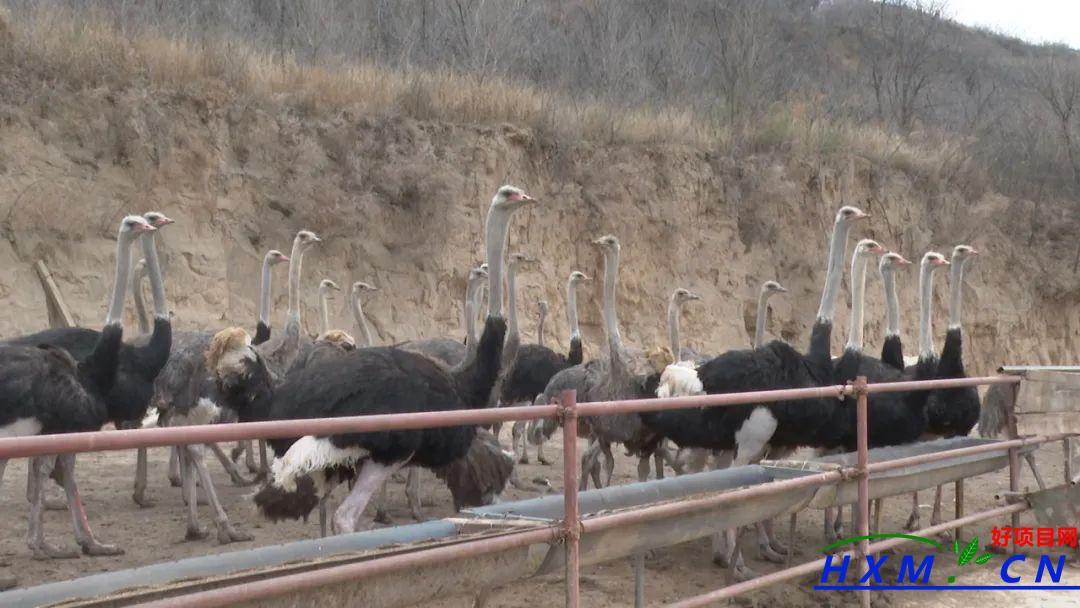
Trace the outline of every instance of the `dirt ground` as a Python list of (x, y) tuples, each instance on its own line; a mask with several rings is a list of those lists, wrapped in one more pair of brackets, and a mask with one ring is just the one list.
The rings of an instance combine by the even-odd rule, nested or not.
[[(152, 508), (140, 509), (131, 499), (134, 453), (119, 452), (79, 455), (77, 471), (92, 527), (103, 541), (121, 545), (127, 551), (123, 556), (46, 561), (33, 561), (26, 546), (25, 460), (10, 463), (0, 493), (0, 573), (17, 574), (21, 585), (31, 585), (162, 561), (317, 537), (317, 523), (292, 522), (277, 524), (261, 521), (245, 497), (252, 489), (234, 487), (212, 456), (208, 460), (231, 519), (256, 537), (253, 542), (219, 546), (213, 535), (205, 541), (184, 542), (185, 510), (178, 489), (170, 487), (166, 478), (167, 450), (151, 450), (150, 494), (158, 503)], [(703, 540), (658, 550), (646, 561), (648, 605), (665, 603), (725, 585), (725, 573), (712, 564), (708, 540)], [(1011, 606), (1080, 606), (1080, 592), (957, 591), (953, 592), (883, 592), (877, 596), (882, 606), (955, 606), (1008, 601)], [(629, 559), (583, 569), (582, 578), (583, 605), (602, 607), (633, 605), (633, 572)], [(748, 606), (817, 606), (852, 605), (853, 595), (812, 590), (812, 578), (742, 597), (735, 603)], [(562, 584), (558, 577), (542, 577), (499, 590), (491, 597), (489, 606), (531, 608), (563, 605)], [(1008, 487), (1006, 470), (967, 481), (966, 506), (969, 513), (998, 505), (993, 494)], [(822, 542), (820, 512), (807, 512), (799, 517), (796, 562), (810, 559)], [(449, 491), (425, 470), (423, 488), (425, 515), (433, 519), (452, 514)], [(557, 490), (562, 487), (559, 436), (546, 450), (556, 465), (521, 465), (518, 472), (523, 481), (545, 476)], [(1002, 558), (998, 556), (984, 568), (951, 569), (959, 584), (993, 584)], [(1037, 453), (1040, 470), (1048, 481), (1056, 484), (1062, 477), (1061, 447), (1055, 443)], [(910, 500), (900, 497), (887, 501), (882, 523), (883, 532), (899, 531), (910, 509)], [(70, 520), (65, 512), (51, 511), (46, 514), (48, 538), (57, 543), (72, 543)], [(398, 523), (411, 523), (402, 484), (392, 484), (390, 496), (391, 513)], [(635, 463), (623, 456), (617, 460), (615, 484), (632, 483), (636, 478)], [(745, 551), (749, 566), (763, 574), (778, 568), (757, 558), (754, 546)], [(975, 533), (988, 544), (991, 528), (1008, 522), (989, 522), (965, 529), (965, 537)], [(435, 608), (471, 607), (471, 598), (449, 598), (430, 604)], [(922, 492), (923, 524), (928, 525), (933, 492)], [(504, 495), (505, 500), (528, 498), (530, 494), (510, 487)], [(1067, 568), (1064, 580), (1074, 585), (1080, 584), (1080, 571)], [(1013, 567), (1011, 571), (1032, 580), (1033, 566)], [(945, 513), (952, 513), (952, 487), (945, 490)], [(212, 526), (207, 507), (199, 508), (202, 524)], [(1025, 467), (1022, 486), (1035, 487), (1034, 479)], [(1026, 514), (1021, 525), (1034, 525), (1034, 518)], [(786, 524), (779, 527), (781, 540), (786, 541)], [(954, 560), (938, 559), (936, 569)]]

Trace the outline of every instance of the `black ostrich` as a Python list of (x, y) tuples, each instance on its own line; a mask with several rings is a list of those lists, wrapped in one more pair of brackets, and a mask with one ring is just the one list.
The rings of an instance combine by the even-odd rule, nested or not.
[[(487, 218), (485, 240), (490, 272), (489, 281), (490, 299), (489, 312), (474, 358), (452, 370), (423, 355), (394, 347), (362, 348), (335, 358), (310, 364), (277, 387), (258, 377), (265, 365), (260, 356), (238, 339), (228, 341), (238, 347), (227, 349), (208, 362), (217, 384), (229, 402), (237, 402), (241, 420), (248, 418), (288, 419), (449, 410), (485, 406), (498, 373), (506, 327), (502, 314), (501, 284), (504, 246), (513, 212), (534, 201), (518, 188), (503, 185), (494, 196)], [(388, 476), (408, 462), (429, 468), (446, 466), (466, 454), (477, 432), (474, 425), (431, 429), (359, 433), (270, 441), (276, 457), (272, 467), (273, 480), (256, 494), (255, 501), (262, 514), (271, 519), (306, 517), (340, 480), (356, 476), (355, 486), (333, 515), (333, 528), (338, 533), (354, 531), (362, 526), (363, 509)]]
[[(570, 333), (570, 345), (566, 357), (539, 344), (523, 346), (519, 354), (518, 361), (509, 371), (500, 400), (505, 404), (533, 403), (537, 396), (544, 394), (550, 380), (562, 371), (583, 364), (583, 353), (577, 306), (577, 287), (583, 283), (592, 280), (581, 271), (571, 271), (566, 286), (567, 321)], [(525, 464), (529, 462), (525, 437), (529, 424), (523, 421), (515, 421), (512, 427), (512, 448), (519, 463)], [(551, 464), (543, 455), (544, 436), (539, 433), (533, 433), (534, 439), (529, 440), (537, 445), (537, 460), (543, 464)], [(519, 443), (521, 448), (519, 456), (518, 449)], [(544, 338), (540, 333), (540, 342)]]
[[(92, 431), (97, 430), (117, 416), (111, 396), (122, 393), (117, 387), (124, 377), (125, 352), (133, 348), (122, 343), (122, 315), (131, 262), (130, 245), (141, 235), (156, 230), (144, 217), (128, 216), (121, 221), (118, 237), (116, 269), (112, 294), (104, 327), (100, 332), (90, 332), (95, 336), (92, 346), (78, 355), (60, 346), (46, 342), (26, 343), (25, 338), (0, 345), (0, 437)], [(31, 458), (27, 494), (30, 504), (28, 544), (35, 557), (41, 559), (74, 557), (78, 554), (46, 543), (43, 530), (44, 484), (50, 475), (64, 487), (75, 530), (75, 538), (86, 555), (118, 555), (122, 549), (99, 542), (90, 530), (74, 476), (75, 454), (68, 454), (56, 457), (42, 456)], [(0, 480), (7, 461), (0, 460)], [(51, 332), (48, 336), (57, 339), (61, 336)]]
[[(826, 386), (834, 383), (834, 370), (830, 350), (833, 316), (842, 278), (847, 238), (853, 223), (869, 216), (857, 208), (846, 206), (837, 211), (831, 236), (825, 284), (817, 317), (812, 329), (809, 349), (805, 356), (786, 343), (775, 340), (757, 349), (731, 351), (717, 356), (696, 369), (676, 364), (665, 368), (657, 394), (662, 397)], [(735, 450), (734, 463), (739, 466), (760, 459), (768, 446), (781, 449), (817, 445), (840, 409), (837, 399), (825, 397), (818, 399), (712, 408), (641, 413), (644, 424), (682, 447), (695, 447), (716, 450)], [(733, 531), (728, 533), (726, 546), (720, 537), (714, 538), (714, 562), (734, 568), (737, 578), (754, 576), (734, 553)], [(782, 559), (783, 545), (767, 535), (767, 526), (759, 526), (759, 543), (763, 556), (774, 561)]]
[(259, 316), (253, 341), (253, 345), (259, 345), (269, 340), (271, 336), (272, 283), (272, 268), (280, 263), (290, 261), (290, 257), (275, 249), (267, 252), (264, 257), (262, 264), (259, 309)]
[[(976, 386), (937, 390), (930, 393), (927, 409), (927, 435), (934, 437), (949, 438), (967, 436), (979, 420), (981, 409), (981, 403)], [(956, 245), (952, 253), (949, 283), (950, 292), (949, 311), (949, 323), (943, 348), (937, 365), (935, 377), (941, 379), (966, 378), (963, 360), (962, 345), (961, 311), (964, 269), (967, 261), (979, 253), (968, 245)], [(937, 486), (935, 493), (935, 500), (931, 517), (931, 526), (941, 522), (942, 486)], [(909, 521), (910, 529), (917, 529), (918, 523), (917, 498), (913, 512), (914, 521)]]

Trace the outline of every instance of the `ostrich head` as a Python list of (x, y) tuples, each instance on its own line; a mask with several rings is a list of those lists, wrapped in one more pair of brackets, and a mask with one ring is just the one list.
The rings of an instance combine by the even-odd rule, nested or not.
[(487, 264), (480, 265), (480, 267), (472, 268), (469, 273), (467, 281), (473, 283), (484, 280), (488, 277)]
[(324, 279), (319, 283), (319, 288), (320, 292), (327, 293), (332, 290), (333, 291), (340, 291), (340, 287), (332, 280), (328, 279)]
[(871, 217), (869, 214), (856, 207), (850, 206), (843, 206), (838, 211), (835, 219), (836, 223), (850, 224), (858, 220), (866, 219)]
[(343, 351), (350, 351), (356, 349), (356, 344), (355, 340), (351, 335), (344, 331), (335, 329), (326, 331), (317, 338), (317, 342), (333, 345)]
[(352, 288), (352, 293), (355, 297), (364, 292), (371, 292), (378, 291), (378, 288), (370, 284), (363, 281), (358, 281), (353, 283)]
[(575, 286), (579, 285), (584, 282), (590, 281), (592, 279), (584, 273), (579, 271), (573, 271), (570, 275), (570, 282)]
[(290, 261), (290, 258), (285, 254), (278, 250), (274, 249), (267, 252), (263, 259), (272, 266), (282, 263)]
[(243, 375), (247, 362), (256, 360), (256, 355), (251, 345), (251, 338), (247, 331), (240, 327), (230, 327), (220, 331), (214, 335), (206, 354), (206, 360), (207, 368), (219, 379), (232, 375)]
[(955, 264), (962, 264), (971, 257), (980, 254), (975, 248), (968, 245), (956, 245), (953, 249), (951, 262)]
[(930, 251), (925, 253), (921, 261), (921, 265), (929, 266), (936, 269), (942, 267), (950, 265), (950, 263), (943, 254), (934, 251)]
[(886, 250), (877, 242), (872, 239), (863, 239), (855, 246), (854, 255), (860, 258), (865, 258), (885, 254)]
[(509, 185), (505, 185), (499, 188), (492, 200), (492, 207), (509, 212), (517, 209), (537, 201), (525, 193), (522, 189)]
[(307, 230), (300, 230), (295, 237), (295, 244), (298, 245), (301, 250), (305, 250), (315, 244), (321, 242), (322, 239), (317, 236), (314, 232)]
[(160, 212), (152, 211), (143, 214), (143, 218), (153, 226), (153, 227), (158, 228), (174, 223), (175, 221)]
[(156, 231), (156, 227), (143, 217), (136, 215), (128, 215), (122, 221), (119, 236), (127, 242), (131, 242), (135, 238), (143, 234)]
[(769, 280), (762, 284), (761, 291), (762, 293), (771, 295), (781, 293), (786, 293), (788, 290), (775, 280)]
[(681, 305), (691, 301), (695, 301), (702, 300), (702, 296), (699, 295), (684, 288), (678, 288), (674, 290), (672, 297), (677, 304)]
[(907, 266), (913, 263), (899, 254), (894, 252), (887, 252), (882, 257), (879, 263), (879, 271), (883, 273)]
[(593, 244), (598, 246), (605, 255), (612, 253), (618, 253), (620, 250), (620, 246), (618, 238), (612, 235), (605, 235), (593, 241)]

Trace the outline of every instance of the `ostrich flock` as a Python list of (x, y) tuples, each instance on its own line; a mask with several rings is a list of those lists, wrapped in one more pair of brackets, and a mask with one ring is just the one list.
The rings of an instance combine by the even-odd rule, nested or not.
[[(212, 332), (173, 330), (154, 235), (173, 221), (158, 211), (124, 217), (119, 225), (114, 282), (103, 329), (56, 328), (0, 342), (0, 438), (98, 430), (108, 423), (124, 428), (386, 414), (550, 403), (565, 389), (575, 389), (580, 402), (816, 387), (843, 384), (863, 374), (870, 382), (963, 377), (961, 315), (963, 271), (976, 249), (958, 244), (949, 259), (931, 250), (919, 263), (919, 333), (917, 358), (903, 355), (896, 278), (912, 262), (869, 239), (858, 240), (850, 261), (850, 320), (846, 345), (838, 358), (830, 350), (833, 321), (847, 259), (848, 235), (869, 216), (853, 206), (839, 208), (832, 226), (823, 292), (807, 350), (764, 337), (769, 298), (787, 291), (775, 280), (761, 283), (753, 347), (703, 355), (681, 345), (679, 317), (684, 306), (702, 297), (680, 286), (671, 293), (667, 315), (670, 343), (645, 352), (623, 345), (617, 311), (620, 242), (614, 235), (593, 240), (603, 255), (603, 326), (607, 344), (598, 358), (584, 360), (576, 290), (591, 277), (572, 271), (564, 287), (571, 342), (564, 354), (544, 345), (544, 324), (549, 306), (540, 302), (539, 340), (524, 345), (519, 331), (515, 276), (537, 260), (519, 253), (507, 254), (508, 233), (516, 211), (538, 203), (519, 188), (503, 185), (491, 200), (485, 224), (485, 264), (469, 271), (464, 303), (465, 335), (375, 346), (361, 304), (377, 288), (363, 281), (351, 285), (351, 307), (359, 340), (329, 323), (327, 298), (341, 287), (326, 279), (319, 284), (319, 335), (313, 339), (301, 329), (300, 296), (303, 256), (321, 240), (307, 229), (297, 232), (289, 255), (273, 249), (264, 256), (256, 333), (235, 326)], [(172, 449), (168, 476), (187, 506), (187, 539), (202, 539), (209, 533), (198, 522), (199, 501), (209, 504), (219, 543), (252, 539), (230, 523), (203, 457), (207, 449), (221, 462), (234, 484), (260, 486), (252, 498), (260, 513), (271, 520), (307, 518), (317, 508), (321, 534), (354, 532), (387, 521), (384, 487), (403, 467), (410, 509), (420, 519), (416, 468), (427, 468), (448, 485), (456, 509), (495, 502), (508, 483), (518, 484), (513, 464), (529, 462), (529, 444), (544, 465), (543, 443), (559, 428), (555, 420), (513, 424), (510, 451), (500, 447), (499, 428), (453, 427), (304, 437), (240, 443), (228, 455), (219, 445), (185, 445)], [(797, 401), (597, 416), (579, 419), (579, 432), (590, 442), (581, 459), (580, 488), (609, 486), (613, 477), (615, 443), (637, 459), (639, 480), (664, 476), (666, 466), (681, 474), (784, 457), (801, 447), (825, 453), (856, 449), (856, 407), (852, 398), (825, 397)], [(979, 419), (981, 402), (974, 388), (876, 394), (870, 396), (869, 441), (871, 448), (969, 434)], [(28, 546), (37, 559), (75, 557), (78, 552), (49, 544), (42, 533), (48, 478), (62, 486), (82, 553), (113, 556), (123, 549), (99, 541), (88, 525), (75, 477), (75, 455), (31, 458), (26, 495), (30, 504)], [(886, 329), (880, 359), (864, 352), (864, 298), (868, 268), (876, 261), (886, 296)], [(950, 266), (948, 328), (942, 352), (936, 353), (931, 322), (933, 280), (938, 270)], [(741, 558), (735, 529), (714, 537), (713, 560), (744, 578), (754, 575)], [(288, 310), (284, 328), (271, 331), (271, 283), (274, 266), (288, 263)], [(761, 558), (781, 562), (789, 549), (777, 540), (768, 521), (756, 526)], [(139, 450), (133, 500), (147, 508), (147, 453)], [(125, 336), (121, 321), (128, 290), (132, 291), (140, 331)], [(832, 541), (841, 531), (837, 513), (826, 513), (825, 536)], [(330, 493), (343, 482), (349, 486), (345, 499), (328, 514)], [(154, 319), (148, 320), (142, 281), (150, 280)], [(920, 527), (917, 495), (907, 528)], [(138, 240), (144, 259), (133, 265), (131, 248)], [(939, 487), (932, 517), (940, 517)], [(241, 472), (241, 456), (252, 479)], [(364, 516), (370, 501), (375, 514)]]

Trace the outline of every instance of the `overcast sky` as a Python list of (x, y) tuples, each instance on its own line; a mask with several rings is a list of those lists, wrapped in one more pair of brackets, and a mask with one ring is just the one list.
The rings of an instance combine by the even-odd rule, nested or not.
[(947, 11), (955, 20), (968, 25), (984, 27), (1036, 43), (1047, 42), (1065, 43), (1075, 49), (1080, 49), (1080, 0), (947, 0)]

